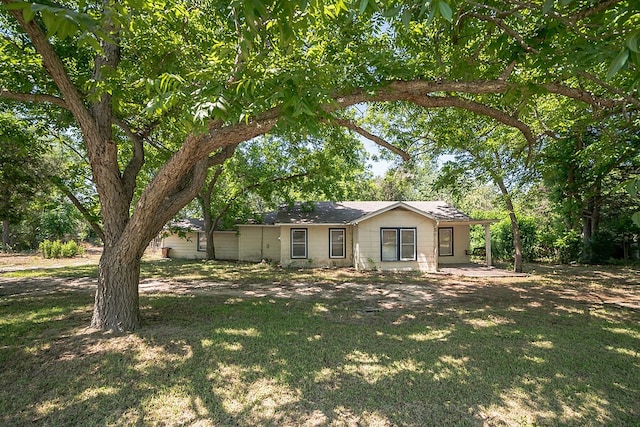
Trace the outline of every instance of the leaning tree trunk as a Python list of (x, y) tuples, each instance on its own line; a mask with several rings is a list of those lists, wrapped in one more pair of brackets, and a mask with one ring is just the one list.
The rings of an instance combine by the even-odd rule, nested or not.
[(494, 179), (498, 185), (501, 191), (503, 200), (508, 210), (511, 223), (514, 243), (514, 250), (515, 254), (514, 259), (514, 272), (519, 273), (523, 272), (523, 267), (522, 244), (519, 226), (515, 212), (515, 209), (509, 192), (502, 178), (495, 176)]
[(204, 222), (204, 228), (206, 237), (207, 247), (206, 245), (207, 260), (215, 260), (216, 258), (214, 243), (213, 234), (213, 226), (214, 228), (211, 212), (210, 202), (205, 201), (203, 210)]
[(519, 273), (523, 271), (522, 243), (518, 221), (514, 211), (510, 209), (509, 215), (511, 223), (514, 242), (514, 272)]
[(95, 328), (117, 332), (132, 331), (138, 328), (140, 323), (139, 300), (138, 288), (140, 272), (140, 257), (136, 256), (126, 255), (119, 251), (117, 247), (105, 247), (99, 263), (98, 286), (95, 296), (95, 303), (91, 326)]

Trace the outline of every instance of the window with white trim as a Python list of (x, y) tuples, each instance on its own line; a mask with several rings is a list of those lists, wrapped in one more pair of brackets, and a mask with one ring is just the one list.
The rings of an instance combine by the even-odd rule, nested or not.
[(438, 252), (439, 256), (454, 256), (453, 247), (453, 227), (448, 227), (446, 228), (438, 228)]
[(291, 259), (300, 258), (307, 258), (307, 229), (291, 229)]
[(207, 242), (206, 233), (201, 232), (197, 232), (197, 251), (206, 251), (207, 249)]
[(381, 261), (412, 261), (416, 260), (416, 228), (381, 228)]
[(346, 229), (329, 229), (329, 258), (346, 258)]

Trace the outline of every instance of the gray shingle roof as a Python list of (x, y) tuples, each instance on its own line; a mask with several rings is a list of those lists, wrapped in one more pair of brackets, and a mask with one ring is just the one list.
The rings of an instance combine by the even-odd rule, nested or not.
[(203, 219), (191, 218), (187, 218), (174, 221), (169, 224), (169, 228), (174, 229), (178, 229), (186, 231), (201, 232), (205, 232), (205, 227)]
[[(397, 207), (402, 208), (409, 207), (430, 218), (440, 221), (457, 221), (462, 222), (473, 221), (469, 216), (442, 201), (347, 201), (343, 202), (322, 202), (296, 203), (292, 206), (284, 206), (278, 211), (263, 213), (262, 222), (252, 221), (248, 224), (347, 224), (357, 222), (366, 216)], [(188, 218), (172, 222), (168, 227), (181, 229), (186, 231), (205, 232), (203, 219)]]
[(471, 221), (470, 217), (453, 207), (441, 201), (409, 201), (405, 202), (385, 201), (348, 201), (344, 202), (321, 202), (297, 203), (290, 207), (286, 205), (274, 214), (265, 217), (264, 223), (279, 224), (345, 224), (354, 222), (368, 215), (396, 207), (409, 207), (428, 217), (441, 221)]

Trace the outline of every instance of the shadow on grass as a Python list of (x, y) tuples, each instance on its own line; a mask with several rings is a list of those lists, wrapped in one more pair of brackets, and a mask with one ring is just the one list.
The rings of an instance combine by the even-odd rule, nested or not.
[(13, 298), (2, 304), (0, 355), (0, 425), (20, 425), (36, 423), (51, 425), (77, 424), (156, 425), (196, 424), (203, 425), (515, 425), (636, 425), (640, 415), (640, 317), (637, 311), (614, 307), (593, 307), (576, 300), (538, 290), (530, 292), (526, 286), (487, 293), (485, 286), (469, 286), (464, 292), (436, 304), (369, 312), (363, 304), (343, 299), (319, 300), (149, 295), (141, 297), (144, 324), (141, 332), (125, 336), (110, 336), (84, 328), (91, 317), (91, 299), (89, 295), (71, 294)]

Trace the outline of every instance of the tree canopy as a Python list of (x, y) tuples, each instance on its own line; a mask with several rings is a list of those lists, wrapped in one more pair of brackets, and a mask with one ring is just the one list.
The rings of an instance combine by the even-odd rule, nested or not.
[(4, 0), (0, 18), (0, 99), (29, 110), (31, 104), (51, 104), (46, 120), (75, 127), (81, 135), (100, 202), (105, 249), (101, 261), (92, 326), (123, 332), (139, 326), (138, 287), (140, 257), (146, 246), (168, 220), (200, 192), (209, 168), (226, 160), (237, 145), (278, 128), (279, 133), (302, 128), (315, 133), (324, 122), (354, 126), (348, 108), (361, 103), (407, 102), (428, 109), (456, 108), (482, 115), (518, 130), (531, 146), (537, 139), (534, 124), (539, 97), (564, 97), (597, 117), (618, 114), (633, 116), (637, 107), (638, 16), (634, 2), (609, 0), (596, 2), (590, 0), (530, 2), (503, 0), (485, 2), (432, 0), (403, 3), (363, 0), (353, 4), (343, 1), (188, 1), (66, 2), (62, 5)]
[(15, 117), (15, 115), (0, 111), (0, 221), (15, 221), (21, 216), (28, 201), (34, 196), (38, 189), (46, 179), (46, 169), (43, 164), (44, 145), (34, 128), (26, 122)]

